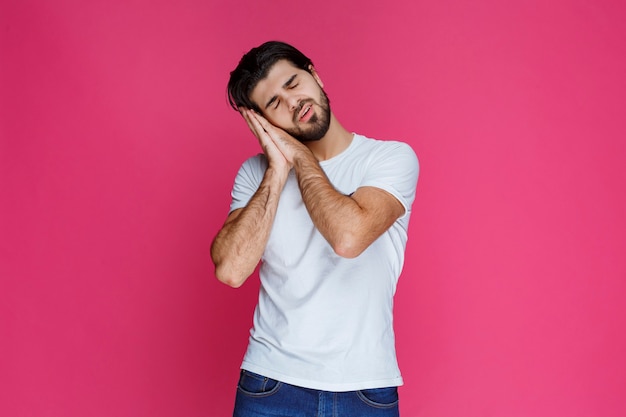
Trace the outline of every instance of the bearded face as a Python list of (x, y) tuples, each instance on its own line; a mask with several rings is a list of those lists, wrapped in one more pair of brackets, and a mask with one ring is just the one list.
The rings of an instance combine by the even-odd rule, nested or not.
[(324, 90), (320, 88), (320, 98), (318, 103), (312, 99), (308, 99), (302, 100), (294, 112), (293, 121), (294, 127), (286, 128), (284, 130), (295, 138), (302, 142), (316, 141), (321, 139), (328, 131), (330, 124), (330, 107), (328, 97)]
[(284, 130), (295, 138), (302, 142), (316, 141), (322, 139), (328, 131), (331, 123), (331, 112), (328, 97), (323, 89), (323, 83), (312, 66), (308, 71), (294, 66), (290, 61), (282, 60), (274, 64), (268, 72), (267, 76), (259, 81), (251, 92), (250, 98), (256, 105), (261, 114), (272, 124)]

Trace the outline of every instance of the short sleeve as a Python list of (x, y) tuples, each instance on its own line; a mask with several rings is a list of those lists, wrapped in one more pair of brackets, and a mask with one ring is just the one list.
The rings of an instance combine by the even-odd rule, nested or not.
[(419, 161), (413, 149), (407, 143), (391, 141), (377, 149), (365, 176), (360, 186), (370, 186), (379, 188), (384, 190), (395, 196), (405, 208), (405, 215), (410, 212), (415, 197), (417, 181), (419, 174)]
[(246, 206), (260, 185), (267, 167), (267, 159), (263, 154), (259, 154), (245, 161), (240, 168), (236, 176), (231, 194), (230, 212)]

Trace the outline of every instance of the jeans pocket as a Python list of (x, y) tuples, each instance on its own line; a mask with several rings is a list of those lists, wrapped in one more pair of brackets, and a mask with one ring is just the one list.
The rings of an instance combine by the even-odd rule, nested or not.
[(377, 408), (391, 408), (398, 405), (398, 392), (397, 387), (386, 387), (384, 388), (364, 389), (357, 392), (358, 397), (365, 403), (370, 406)]
[(238, 389), (243, 393), (252, 396), (267, 396), (273, 394), (280, 388), (281, 384), (279, 381), (245, 370), (241, 370), (240, 379), (239, 378)]

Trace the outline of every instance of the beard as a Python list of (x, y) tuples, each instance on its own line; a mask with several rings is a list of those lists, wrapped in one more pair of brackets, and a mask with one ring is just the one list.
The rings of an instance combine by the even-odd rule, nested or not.
[[(317, 141), (324, 137), (329, 129), (331, 116), (329, 101), (328, 97), (323, 89), (321, 89), (320, 103), (316, 103), (314, 99), (303, 100), (294, 113), (294, 121), (295, 127), (284, 130), (292, 136), (301, 142), (306, 142)], [(298, 125), (298, 116), (303, 106), (308, 104), (318, 104), (321, 110), (320, 114), (316, 113), (312, 115), (310, 119), (303, 125)]]

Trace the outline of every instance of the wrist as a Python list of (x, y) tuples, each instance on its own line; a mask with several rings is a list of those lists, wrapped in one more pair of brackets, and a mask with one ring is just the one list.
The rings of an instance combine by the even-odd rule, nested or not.
[(275, 183), (279, 185), (279, 186), (283, 186), (288, 176), (290, 169), (290, 167), (286, 165), (277, 166), (273, 164), (270, 164), (267, 169), (265, 173), (265, 178), (271, 182), (271, 183)]
[(293, 166), (298, 170), (306, 167), (311, 165), (319, 165), (319, 162), (315, 156), (310, 149), (303, 145), (302, 144), (302, 148), (295, 152), (293, 156)]

